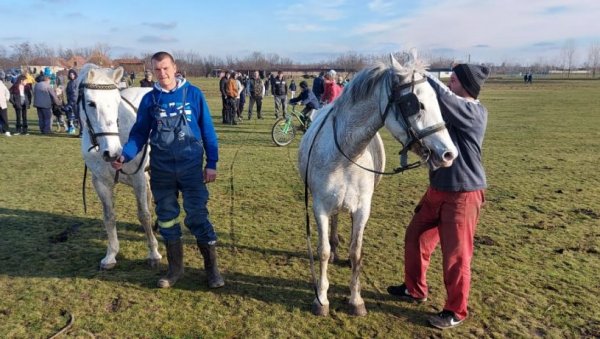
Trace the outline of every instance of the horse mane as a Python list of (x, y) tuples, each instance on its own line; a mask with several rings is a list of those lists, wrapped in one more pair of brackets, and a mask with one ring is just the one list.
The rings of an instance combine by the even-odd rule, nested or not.
[(389, 95), (394, 75), (399, 75), (402, 83), (407, 82), (404, 80), (415, 72), (424, 72), (427, 65), (420, 60), (414, 58), (400, 70), (381, 61), (375, 62), (372, 66), (365, 68), (357, 73), (335, 101), (335, 107), (343, 110), (366, 98), (370, 97), (378, 86), (383, 84), (386, 91), (385, 95)]

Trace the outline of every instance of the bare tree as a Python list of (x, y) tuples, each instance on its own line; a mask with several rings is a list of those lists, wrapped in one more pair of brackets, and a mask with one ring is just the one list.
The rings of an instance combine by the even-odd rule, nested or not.
[(600, 65), (600, 43), (599, 41), (595, 41), (591, 43), (588, 53), (588, 60), (587, 65), (592, 74), (592, 78), (595, 78), (596, 74), (596, 71), (599, 69)]
[(561, 50), (561, 59), (563, 63), (563, 69), (567, 69), (567, 77), (570, 78), (571, 69), (572, 69), (574, 61), (575, 51), (576, 53), (575, 41), (572, 39), (568, 39), (563, 46)]
[(30, 62), (33, 58), (33, 50), (31, 44), (28, 42), (22, 42), (24, 43), (16, 44), (10, 46), (13, 50), (13, 58), (17, 60), (21, 65), (28, 66), (30, 65)]
[(342, 69), (346, 72), (355, 72), (361, 69), (365, 66), (365, 57), (355, 52), (348, 52), (336, 58), (333, 62), (337, 68)]

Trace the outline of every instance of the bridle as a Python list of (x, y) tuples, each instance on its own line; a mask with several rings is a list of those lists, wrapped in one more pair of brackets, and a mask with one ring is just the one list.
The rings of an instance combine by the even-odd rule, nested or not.
[[(382, 175), (391, 175), (400, 173), (410, 169), (416, 168), (427, 162), (429, 159), (431, 152), (422, 141), (425, 137), (447, 128), (444, 122), (433, 125), (423, 129), (418, 129), (411, 123), (409, 118), (417, 114), (421, 111), (421, 103), (414, 92), (415, 86), (428, 80), (424, 77), (419, 80), (415, 80), (416, 71), (413, 71), (411, 83), (401, 84), (399, 76), (394, 74), (394, 79), (392, 85), (391, 93), (384, 111), (380, 113), (383, 126), (392, 107), (397, 106), (396, 119), (400, 121), (405, 128), (408, 139), (400, 151), (400, 167), (395, 168), (392, 172), (382, 172), (372, 169), (367, 168), (357, 163), (344, 153), (341, 148), (337, 139), (336, 118), (334, 115), (333, 124), (335, 145), (339, 152), (348, 160), (359, 167), (370, 172)], [(408, 155), (408, 151), (417, 143), (424, 152), (420, 160), (409, 164), (407, 163)], [(410, 88), (410, 92), (406, 94), (401, 94), (406, 88)]]
[[(85, 93), (84, 89), (101, 90), (118, 90), (118, 87), (114, 84), (102, 84), (84, 83), (79, 84), (79, 90), (77, 104), (81, 104), (83, 112), (84, 112), (89, 133), (91, 142), (91, 146), (88, 150), (88, 152), (93, 149), (99, 146), (97, 139), (99, 137), (115, 136), (119, 137), (119, 132), (104, 131), (96, 132), (92, 126), (86, 107)], [(118, 127), (118, 119), (117, 121), (117, 129)]]
[[(85, 94), (84, 89), (99, 90), (118, 90), (117, 84), (104, 84), (80, 83), (78, 93), (77, 105), (81, 105), (85, 115), (86, 123), (90, 137), (91, 145), (87, 150), (89, 153), (92, 149), (96, 149), (100, 146), (97, 141), (98, 137), (120, 136), (118, 131), (119, 123), (117, 118), (117, 132), (105, 131), (96, 132), (92, 126), (86, 107)], [(115, 172), (114, 183), (116, 184), (119, 179), (119, 173), (122, 173), (126, 175), (133, 175), (138, 173), (142, 167), (145, 161), (147, 155), (148, 143), (145, 143), (143, 151), (143, 155), (135, 171), (131, 173), (127, 173), (120, 169)], [(85, 195), (85, 185), (87, 174), (87, 165), (84, 165), (84, 172), (82, 188), (83, 203), (84, 207), (84, 212), (87, 212), (87, 209)], [(131, 106), (137, 114), (137, 108), (130, 102), (121, 96), (121, 99)]]

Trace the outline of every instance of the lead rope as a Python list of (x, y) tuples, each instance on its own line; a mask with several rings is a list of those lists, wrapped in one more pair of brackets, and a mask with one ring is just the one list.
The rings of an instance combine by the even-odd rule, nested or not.
[[(137, 174), (140, 170), (145, 161), (145, 159), (148, 153), (147, 151), (148, 147), (148, 143), (147, 141), (144, 145), (143, 154), (142, 158), (139, 163), (135, 171), (131, 173), (127, 173), (121, 169), (117, 170), (115, 174), (114, 181), (115, 185), (116, 184), (118, 183), (119, 175), (121, 172), (126, 175), (133, 175)], [(137, 115), (138, 111), (138, 109), (128, 100), (125, 97), (121, 96), (121, 99), (126, 103), (133, 109), (135, 114)], [(184, 93), (184, 101), (185, 99), (185, 91)], [(184, 109), (185, 107), (185, 100), (184, 102)]]

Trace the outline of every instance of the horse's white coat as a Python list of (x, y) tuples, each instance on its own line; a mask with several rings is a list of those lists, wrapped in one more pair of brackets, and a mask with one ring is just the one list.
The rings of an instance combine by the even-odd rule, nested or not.
[[(83, 88), (85, 99), (79, 105), (79, 111), (83, 129), (81, 147), (82, 155), (86, 165), (92, 174), (92, 182), (103, 207), (103, 219), (108, 238), (108, 243), (106, 255), (100, 262), (100, 267), (104, 269), (113, 268), (116, 264), (116, 256), (119, 250), (114, 207), (114, 185), (115, 171), (104, 157), (114, 157), (121, 154), (122, 146), (127, 140), (131, 129), (136, 119), (136, 110), (144, 94), (148, 92), (150, 88), (130, 88), (122, 91), (116, 90), (95, 89)], [(152, 199), (149, 184), (149, 176), (145, 170), (150, 156), (143, 156), (143, 150), (136, 158), (125, 164), (119, 176), (119, 181), (133, 187), (136, 199), (138, 218), (146, 234), (148, 245), (148, 258), (151, 266), (156, 266), (162, 257), (158, 251), (158, 244), (152, 229), (152, 220), (149, 208), (149, 204)], [(86, 64), (80, 73), (78, 79), (79, 83), (94, 84), (114, 84), (121, 79), (123, 72), (122, 68), (113, 69), (103, 68), (90, 64)], [(88, 126), (88, 119), (95, 133), (106, 132), (118, 132), (120, 136), (97, 136), (98, 147), (94, 149)], [(136, 172), (141, 160), (145, 161), (140, 170)]]
[[(300, 175), (308, 185), (313, 198), (313, 210), (318, 229), (318, 254), (320, 262), (320, 275), (317, 288), (318, 298), (313, 303), (313, 312), (320, 315), (327, 315), (329, 302), (326, 294), (329, 284), (327, 276), (328, 263), (334, 259), (338, 243), (337, 230), (337, 219), (339, 211), (348, 211), (352, 219), (351, 240), (349, 254), (352, 267), (350, 306), (353, 314), (363, 315), (367, 312), (360, 291), (359, 275), (362, 263), (362, 248), (364, 228), (370, 215), (372, 194), (382, 176), (362, 169), (348, 161), (335, 147), (333, 121), (335, 117), (337, 138), (343, 152), (360, 165), (380, 172), (385, 170), (385, 152), (378, 130), (385, 125), (397, 140), (405, 144), (407, 140), (406, 126), (397, 120), (396, 107), (392, 108), (384, 122), (382, 117), (390, 95), (393, 77), (399, 75), (402, 83), (410, 83), (415, 70), (415, 80), (421, 79), (422, 65), (416, 60), (403, 67), (392, 57), (388, 66), (382, 64), (360, 71), (335, 102), (321, 109), (300, 143), (298, 158)], [(419, 130), (443, 122), (435, 92), (426, 81), (415, 86), (414, 91), (425, 109), (410, 118), (410, 123)], [(432, 151), (431, 166), (450, 166), (457, 153), (446, 128), (426, 137), (421, 141)], [(308, 165), (308, 177), (304, 176)], [(312, 150), (309, 158), (309, 151), (312, 145)]]

